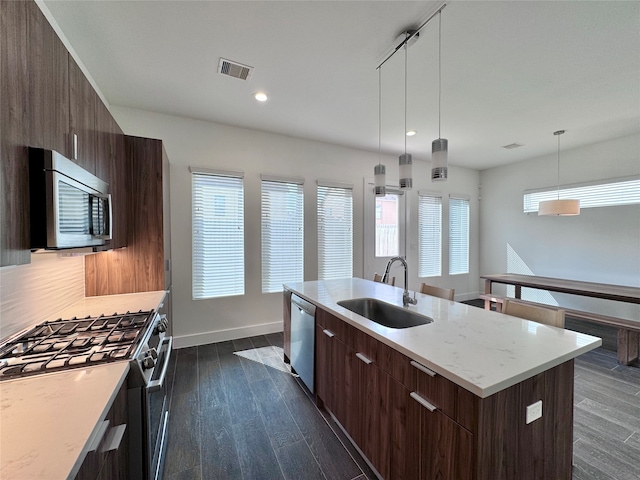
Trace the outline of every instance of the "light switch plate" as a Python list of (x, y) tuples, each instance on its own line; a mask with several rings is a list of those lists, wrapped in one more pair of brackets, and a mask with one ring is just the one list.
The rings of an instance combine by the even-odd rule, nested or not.
[(526, 407), (526, 424), (529, 424), (538, 419), (542, 417), (542, 401), (540, 400)]

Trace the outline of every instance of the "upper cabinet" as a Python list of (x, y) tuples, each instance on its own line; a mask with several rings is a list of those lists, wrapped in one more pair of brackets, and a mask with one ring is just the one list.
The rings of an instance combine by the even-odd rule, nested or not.
[(37, 8), (35, 4), (23, 2), (11, 2), (1, 1), (0, 6), (0, 97), (3, 103), (0, 112), (0, 266), (30, 263), (29, 242), (30, 229), (28, 215), (24, 214), (29, 204), (28, 171), (29, 113), (30, 104), (29, 100), (28, 37), (27, 27), (30, 7)]
[(90, 83), (74, 60), (69, 56), (68, 66), (69, 74), (69, 129), (72, 150), (70, 159), (98, 177), (97, 171), (102, 169), (97, 160), (98, 139), (97, 128), (98, 120), (96, 115), (98, 102), (102, 103)]
[(0, 5), (0, 90), (2, 101), (0, 114), (0, 266), (30, 263), (30, 253), (28, 147), (32, 146), (57, 151), (109, 184), (113, 203), (113, 239), (106, 248), (119, 248), (127, 245), (127, 211), (130, 170), (125, 148), (123, 133), (96, 92), (35, 3), (31, 1), (10, 2), (2, 1)]
[(126, 215), (128, 219), (127, 248), (85, 257), (85, 295), (90, 296), (116, 294), (161, 290), (167, 290), (171, 284), (170, 240), (169, 235), (169, 163), (161, 140), (124, 136), (127, 163), (122, 171), (127, 173), (130, 187)]
[(29, 113), (29, 146), (54, 150), (69, 158), (71, 154), (69, 134), (69, 79), (68, 68), (69, 56), (67, 50), (37, 6), (30, 2), (25, 2), (28, 12), (28, 63)]

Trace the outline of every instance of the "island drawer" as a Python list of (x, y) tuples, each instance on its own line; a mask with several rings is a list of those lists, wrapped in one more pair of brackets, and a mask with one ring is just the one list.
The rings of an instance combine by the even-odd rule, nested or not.
[(456, 397), (457, 389), (457, 385), (418, 362), (408, 359), (411, 367), (415, 373), (415, 392), (426, 401), (432, 404), (452, 419), (457, 420), (456, 411), (456, 405), (457, 401)]

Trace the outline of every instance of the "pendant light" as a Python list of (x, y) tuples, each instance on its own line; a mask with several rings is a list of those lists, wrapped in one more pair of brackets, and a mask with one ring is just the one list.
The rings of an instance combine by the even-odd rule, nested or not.
[(441, 127), (441, 10), (438, 12), (439, 16), (439, 49), (438, 54), (439, 92), (438, 121), (439, 134), (439, 138), (432, 142), (432, 162), (431, 177), (432, 181), (445, 181), (448, 176), (448, 140), (441, 137), (440, 129)]
[[(404, 141), (404, 154), (400, 155), (399, 160), (399, 185), (401, 190), (410, 190), (412, 187), (412, 158), (411, 154), (408, 154), (406, 146), (407, 142), (406, 135), (403, 135)], [(407, 132), (407, 72), (408, 38), (411, 33), (408, 31), (405, 32), (405, 40), (404, 44), (405, 56), (404, 85), (404, 132)]]
[(574, 216), (580, 214), (580, 203), (579, 199), (560, 199), (559, 187), (560, 183), (560, 135), (564, 134), (565, 130), (560, 130), (553, 133), (558, 137), (557, 170), (557, 199), (539, 202), (538, 216)]
[(379, 77), (379, 113), (378, 117), (379, 135), (379, 143), (378, 147), (379, 159), (379, 163), (374, 168), (374, 192), (375, 196), (386, 196), (386, 167), (381, 164), (381, 65), (378, 69)]

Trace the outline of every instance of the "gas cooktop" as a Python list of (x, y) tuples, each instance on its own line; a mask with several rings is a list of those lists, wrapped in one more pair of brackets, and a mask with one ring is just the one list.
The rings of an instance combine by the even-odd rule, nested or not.
[(132, 359), (146, 332), (153, 321), (153, 311), (144, 312), (140, 311), (135, 313), (115, 314), (109, 316), (63, 319), (45, 322), (18, 334), (0, 345), (0, 381), (18, 377), (78, 367), (84, 367), (99, 363)]

